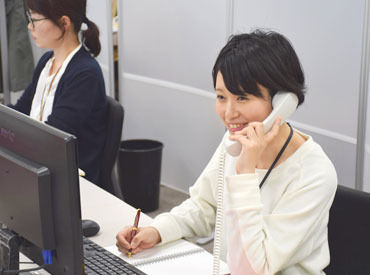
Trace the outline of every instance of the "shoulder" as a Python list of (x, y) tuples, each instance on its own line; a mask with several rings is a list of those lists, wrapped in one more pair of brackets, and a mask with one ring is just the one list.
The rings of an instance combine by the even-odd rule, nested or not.
[(103, 74), (99, 65), (97, 61), (82, 47), (72, 58), (67, 66), (65, 71), (60, 81), (61, 86), (67, 85), (69, 87), (73, 85), (74, 87), (78, 87), (78, 89), (89, 89), (90, 93), (94, 91), (100, 91), (105, 93), (105, 87)]
[(302, 184), (312, 184), (320, 186), (320, 188), (327, 189), (328, 192), (335, 192), (337, 184), (337, 175), (336, 170), (334, 165), (328, 156), (320, 145), (314, 141), (312, 137), (308, 136), (308, 138), (304, 144), (300, 148), (297, 152), (297, 163), (299, 166), (301, 180)]
[(91, 56), (84, 47), (83, 45), (78, 52), (74, 55), (67, 67), (66, 72), (68, 71), (75, 72), (88, 72), (100, 75), (101, 74), (101, 70), (100, 66), (94, 57)]
[(302, 168), (323, 171), (327, 171), (334, 172), (335, 168), (332, 162), (324, 150), (318, 143), (314, 141), (312, 137), (308, 137), (310, 138), (302, 146), (306, 146), (308, 148), (303, 148), (301, 156), (301, 160)]

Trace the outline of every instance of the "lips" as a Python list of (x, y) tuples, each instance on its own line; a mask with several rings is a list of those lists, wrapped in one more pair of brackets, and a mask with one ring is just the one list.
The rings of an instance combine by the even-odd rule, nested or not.
[(231, 132), (236, 132), (241, 130), (247, 126), (247, 123), (229, 123), (227, 126), (228, 130)]

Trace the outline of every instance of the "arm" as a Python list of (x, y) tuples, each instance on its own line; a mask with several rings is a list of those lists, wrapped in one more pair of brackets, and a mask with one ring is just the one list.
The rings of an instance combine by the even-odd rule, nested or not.
[(152, 225), (159, 231), (162, 243), (164, 243), (184, 237), (203, 236), (209, 236), (213, 231), (215, 222), (216, 204), (215, 195), (216, 197), (217, 181), (218, 157), (222, 148), (220, 144), (212, 158), (195, 183), (190, 189), (190, 198), (186, 200), (178, 206), (173, 208), (169, 213), (162, 214), (156, 217)]
[[(264, 213), (259, 186), (259, 180), (255, 174), (245, 174), (228, 177), (226, 185), (226, 217), (229, 255), (228, 262), (232, 274), (258, 274), (272, 274), (300, 262), (311, 254), (316, 248), (320, 247), (323, 241), (320, 237), (324, 236), (326, 241), (326, 227), (328, 220), (329, 210), (335, 194), (336, 186), (336, 176), (334, 168), (325, 162), (301, 169), (297, 169), (293, 175), (291, 170), (281, 177), (283, 181), (287, 181), (285, 190), (275, 204), (271, 213)], [(272, 181), (267, 183), (271, 185), (281, 183)]]
[(33, 99), (36, 89), (37, 79), (35, 85), (34, 81), (31, 83), (30, 83), (23, 93), (21, 97), (20, 97), (15, 105), (9, 104), (8, 107), (12, 108), (24, 114), (29, 115), (30, 113)]
[(27, 115), (31, 114), (30, 113), (33, 100), (37, 85), (40, 74), (45, 65), (48, 60), (52, 55), (52, 52), (46, 52), (40, 59), (35, 69), (33, 76), (32, 81), (25, 90), (15, 105), (9, 104), (8, 107), (12, 108)]
[(132, 240), (130, 238), (132, 227), (128, 225), (116, 235), (117, 242), (116, 245), (121, 252), (126, 253), (129, 249), (133, 249), (133, 253), (137, 253), (145, 249), (152, 247), (160, 242), (163, 244), (184, 237), (190, 237), (196, 235), (201, 235), (208, 236), (213, 229), (216, 207), (215, 203), (216, 186), (215, 177), (217, 176), (218, 160), (222, 145), (220, 145), (204, 170), (194, 185), (190, 189), (190, 199), (186, 200), (180, 205), (172, 209), (170, 213), (164, 213), (157, 216), (151, 226), (139, 228), (138, 232)]

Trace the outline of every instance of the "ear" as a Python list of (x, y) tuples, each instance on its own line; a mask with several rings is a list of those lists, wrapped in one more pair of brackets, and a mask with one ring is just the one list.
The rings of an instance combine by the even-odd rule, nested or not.
[(67, 16), (62, 16), (60, 19), (60, 24), (65, 31), (66, 31), (71, 28), (72, 24), (72, 23), (69, 17)]

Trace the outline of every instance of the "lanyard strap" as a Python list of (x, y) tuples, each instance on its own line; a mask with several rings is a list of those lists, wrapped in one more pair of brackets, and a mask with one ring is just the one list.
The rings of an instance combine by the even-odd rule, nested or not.
[(62, 66), (61, 64), (56, 72), (53, 77), (49, 85), (48, 90), (44, 101), (44, 96), (47, 84), (47, 83), (45, 84), (41, 100), (40, 110), (39, 119), (41, 122), (43, 119), (43, 115), (45, 106), (51, 90), (52, 86), (53, 83), (56, 77)]
[(260, 189), (268, 177), (274, 167), (278, 161), (288, 145), (291, 139), (293, 134), (293, 130), (290, 124), (287, 121), (287, 123), (290, 128), (290, 133), (288, 137), (280, 151), (271, 165), (268, 170), (264, 177), (259, 186)]

